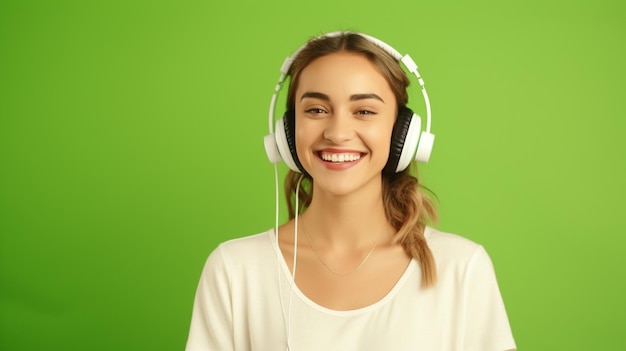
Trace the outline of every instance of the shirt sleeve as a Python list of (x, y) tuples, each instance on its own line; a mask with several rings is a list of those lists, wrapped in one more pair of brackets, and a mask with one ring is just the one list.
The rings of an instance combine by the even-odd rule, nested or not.
[(512, 334), (501, 294), (497, 282), (494, 267), (486, 251), (480, 246), (469, 262), (465, 276), (464, 293), (465, 306), (464, 321), (464, 341), (463, 350), (472, 351), (500, 351), (517, 350)]
[(225, 351), (234, 350), (232, 308), (230, 276), (228, 264), (223, 255), (220, 246), (210, 254), (207, 260), (202, 273), (195, 297), (189, 334), (186, 346), (186, 351), (210, 351), (214, 350)]

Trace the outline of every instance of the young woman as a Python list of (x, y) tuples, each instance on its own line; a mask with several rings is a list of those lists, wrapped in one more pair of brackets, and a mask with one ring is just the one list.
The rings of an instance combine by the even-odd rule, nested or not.
[(351, 32), (342, 32), (311, 39), (288, 64), (289, 88), (287, 98), (287, 112), (279, 125), (288, 149), (282, 156), (292, 159), (286, 185), (291, 219), (276, 230), (229, 241), (220, 245), (208, 258), (197, 290), (187, 350), (280, 350), (305, 351), (334, 350), (365, 351), (397, 350), (493, 351), (516, 350), (490, 258), (482, 247), (462, 237), (437, 231), (426, 225), (437, 218), (434, 206), (405, 166), (401, 149), (412, 131), (410, 125), (413, 114), (407, 109), (409, 80), (390, 47), (374, 38)]

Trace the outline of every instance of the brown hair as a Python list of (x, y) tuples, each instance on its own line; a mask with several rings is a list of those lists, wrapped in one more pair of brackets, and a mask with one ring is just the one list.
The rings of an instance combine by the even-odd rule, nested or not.
[[(432, 193), (420, 185), (417, 178), (408, 169), (394, 174), (383, 174), (383, 201), (387, 219), (397, 231), (392, 242), (401, 244), (407, 254), (421, 263), (422, 285), (426, 287), (433, 286), (436, 281), (436, 267), (432, 253), (427, 244), (424, 234), (426, 223), (437, 220), (436, 208), (425, 192)], [(295, 58), (289, 70), (290, 82), (287, 97), (287, 109), (293, 111), (295, 107), (295, 94), (301, 72), (316, 59), (329, 54), (343, 51), (361, 54), (372, 62), (384, 76), (395, 96), (399, 108), (405, 106), (408, 101), (407, 88), (410, 82), (396, 59), (373, 42), (356, 33), (344, 32), (335, 36), (324, 36), (311, 39)], [(290, 170), (285, 179), (285, 189), (290, 219), (308, 207), (312, 200), (313, 184), (311, 177), (307, 173), (300, 174)], [(299, 208), (294, 208), (295, 196), (299, 197)], [(302, 176), (302, 183), (296, 195), (297, 184)]]

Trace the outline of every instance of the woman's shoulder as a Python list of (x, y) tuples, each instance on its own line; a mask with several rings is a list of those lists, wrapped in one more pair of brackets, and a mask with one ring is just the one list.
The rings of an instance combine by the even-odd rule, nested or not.
[(437, 262), (447, 262), (451, 261), (460, 262), (467, 262), (477, 255), (487, 255), (482, 245), (463, 236), (456, 234), (441, 231), (431, 227), (427, 227), (424, 234), (428, 244)]
[(229, 239), (220, 243), (215, 250), (220, 252), (238, 256), (249, 254), (253, 254), (268, 248), (272, 247), (273, 230), (268, 230), (263, 232), (262, 232), (235, 238)]
[(270, 229), (264, 232), (233, 238), (222, 242), (213, 250), (209, 256), (208, 261), (216, 261), (232, 269), (249, 269), (254, 267), (259, 268), (269, 262), (275, 262), (276, 252), (274, 241), (274, 230)]

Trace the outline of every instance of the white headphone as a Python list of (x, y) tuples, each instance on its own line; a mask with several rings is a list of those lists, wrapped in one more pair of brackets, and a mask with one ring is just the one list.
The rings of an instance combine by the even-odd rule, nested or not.
[[(366, 34), (340, 31), (325, 34), (311, 40), (317, 40), (329, 37), (334, 37), (354, 35), (358, 35), (375, 44), (381, 48), (404, 65), (407, 70), (416, 76), (420, 85), (426, 108), (427, 118), (426, 129), (420, 133), (421, 127), (421, 118), (406, 107), (399, 110), (392, 134), (389, 160), (383, 171), (390, 172), (400, 172), (407, 168), (413, 159), (420, 162), (428, 162), (431, 154), (435, 136), (430, 133), (431, 125), (431, 112), (430, 103), (423, 80), (419, 74), (417, 65), (408, 54), (402, 55), (389, 45), (382, 41)], [(295, 123), (293, 113), (286, 112), (277, 122), (274, 129), (275, 104), (279, 93), (293, 61), (308, 44), (304, 44), (290, 56), (286, 58), (280, 69), (281, 74), (270, 102), (268, 121), (269, 121), (269, 134), (264, 137), (265, 150), (271, 163), (276, 163), (283, 159), (290, 169), (297, 172), (304, 172), (297, 157), (295, 145)]]

